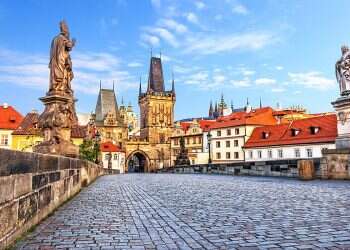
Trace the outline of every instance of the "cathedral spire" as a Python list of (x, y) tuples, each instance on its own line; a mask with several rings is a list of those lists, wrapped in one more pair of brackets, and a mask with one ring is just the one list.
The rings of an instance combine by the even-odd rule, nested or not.
[(214, 112), (213, 108), (212, 101), (210, 101), (209, 112), (208, 113), (210, 118), (213, 118), (214, 116)]
[(260, 96), (260, 108), (262, 108), (262, 100)]
[(174, 73), (172, 70), (172, 93), (175, 94), (175, 84), (174, 77)]
[(141, 77), (140, 75), (139, 88), (139, 96), (141, 96), (142, 92), (142, 88), (141, 83), (142, 85), (141, 81)]

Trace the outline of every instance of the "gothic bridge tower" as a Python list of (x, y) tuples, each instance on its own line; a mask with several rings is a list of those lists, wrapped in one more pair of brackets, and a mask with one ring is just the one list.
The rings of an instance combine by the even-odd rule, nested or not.
[(168, 139), (171, 135), (174, 127), (174, 107), (176, 99), (174, 84), (174, 79), (172, 79), (172, 88), (169, 92), (165, 90), (163, 72), (161, 58), (151, 57), (150, 63), (148, 83), (147, 91), (142, 94), (141, 83), (140, 84), (139, 96), (140, 116), (140, 138), (152, 143), (157, 144), (169, 143)]

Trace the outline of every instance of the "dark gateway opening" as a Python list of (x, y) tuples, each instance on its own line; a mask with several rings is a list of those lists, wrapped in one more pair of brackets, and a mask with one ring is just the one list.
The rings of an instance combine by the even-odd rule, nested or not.
[(135, 173), (146, 172), (147, 170), (147, 160), (146, 156), (141, 153), (137, 152), (131, 156), (128, 162), (128, 172), (131, 173)]

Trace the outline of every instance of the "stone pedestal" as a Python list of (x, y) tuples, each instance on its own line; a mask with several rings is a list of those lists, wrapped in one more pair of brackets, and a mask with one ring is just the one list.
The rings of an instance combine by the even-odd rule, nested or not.
[(350, 96), (340, 96), (336, 101), (332, 102), (332, 104), (336, 112), (337, 118), (337, 125), (338, 135), (336, 139), (336, 148), (339, 149), (350, 148)]
[(79, 154), (79, 148), (71, 142), (71, 128), (77, 124), (75, 111), (74, 106), (75, 100), (70, 96), (52, 95), (48, 95), (39, 99), (44, 103), (45, 107), (44, 112), (40, 115), (39, 120), (39, 126), (42, 130), (44, 134), (44, 141), (34, 147), (34, 151), (40, 153), (49, 154), (62, 155), (70, 157), (77, 157)]

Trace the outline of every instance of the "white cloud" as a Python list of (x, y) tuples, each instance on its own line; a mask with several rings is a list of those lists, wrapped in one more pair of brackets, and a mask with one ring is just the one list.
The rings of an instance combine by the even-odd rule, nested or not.
[(127, 64), (128, 67), (132, 67), (133, 68), (137, 67), (141, 67), (144, 65), (142, 63), (138, 62), (131, 62)]
[(189, 43), (184, 52), (206, 55), (232, 51), (247, 50), (257, 50), (276, 42), (276, 38), (272, 34), (264, 32), (251, 32), (249, 33), (238, 34), (224, 35), (210, 35), (206, 34), (205, 36), (193, 37), (189, 39)]
[(187, 27), (184, 25), (172, 19), (160, 19), (158, 22), (159, 26), (162, 26), (173, 30), (178, 33), (184, 33), (188, 31)]
[(285, 68), (283, 66), (279, 65), (275, 67), (277, 71), (278, 70), (283, 70)]
[[(168, 42), (171, 46), (176, 47), (180, 46), (175, 36), (168, 30), (164, 28), (159, 27), (155, 27), (149, 28), (151, 27), (146, 27), (145, 30), (153, 35), (156, 35), (163, 39), (164, 41)], [(142, 35), (148, 36), (146, 35), (150, 36), (152, 35), (144, 34)], [(159, 44), (159, 38), (157, 43)]]
[(255, 74), (256, 72), (252, 70), (244, 69), (243, 68), (241, 73), (245, 76), (250, 76)]
[(192, 23), (197, 24), (199, 23), (197, 15), (192, 12), (188, 12), (190, 13), (185, 14), (186, 19), (190, 22)]
[(271, 91), (276, 93), (280, 93), (285, 91), (285, 89), (283, 88), (272, 88)]
[(223, 18), (224, 17), (220, 14), (216, 14), (218, 15), (215, 15), (214, 19), (218, 21), (221, 21)]
[(255, 82), (257, 85), (268, 85), (276, 83), (276, 80), (275, 79), (267, 78), (258, 78), (260, 79), (256, 79)]
[[(72, 82), (73, 89), (79, 92), (96, 94), (98, 90), (98, 83), (100, 79), (103, 82), (109, 82), (116, 81), (116, 86), (118, 90), (132, 88), (137, 86), (129, 72), (125, 71), (120, 68), (120, 60), (112, 54), (107, 53), (85, 52), (73, 51), (71, 54), (73, 66), (74, 78)], [(5, 50), (0, 50), (0, 82), (3, 82), (27, 87), (40, 89), (46, 92), (49, 85), (49, 74), (48, 63), (49, 59), (47, 55), (37, 54), (31, 54), (20, 52)]]
[(244, 5), (240, 4), (237, 4), (232, 8), (232, 12), (238, 14), (242, 15), (246, 15), (250, 12), (248, 10)]
[(231, 80), (230, 83), (235, 87), (247, 87), (251, 86), (250, 80), (247, 78), (245, 78), (241, 80)]
[(199, 1), (195, 2), (195, 7), (196, 5), (197, 9), (202, 9), (206, 7), (206, 6), (203, 2)]
[(141, 40), (146, 43), (146, 44), (151, 46), (154, 47), (158, 47), (160, 43), (160, 39), (157, 36), (151, 35), (144, 33), (145, 34), (141, 34)]
[(288, 73), (289, 78), (290, 82), (295, 84), (304, 86), (310, 88), (321, 90), (327, 90), (335, 86), (335, 80), (327, 78), (320, 72), (315, 72), (311, 71), (313, 72), (297, 73)]
[(152, 6), (158, 9), (161, 7), (161, 0), (151, 0), (151, 2)]

